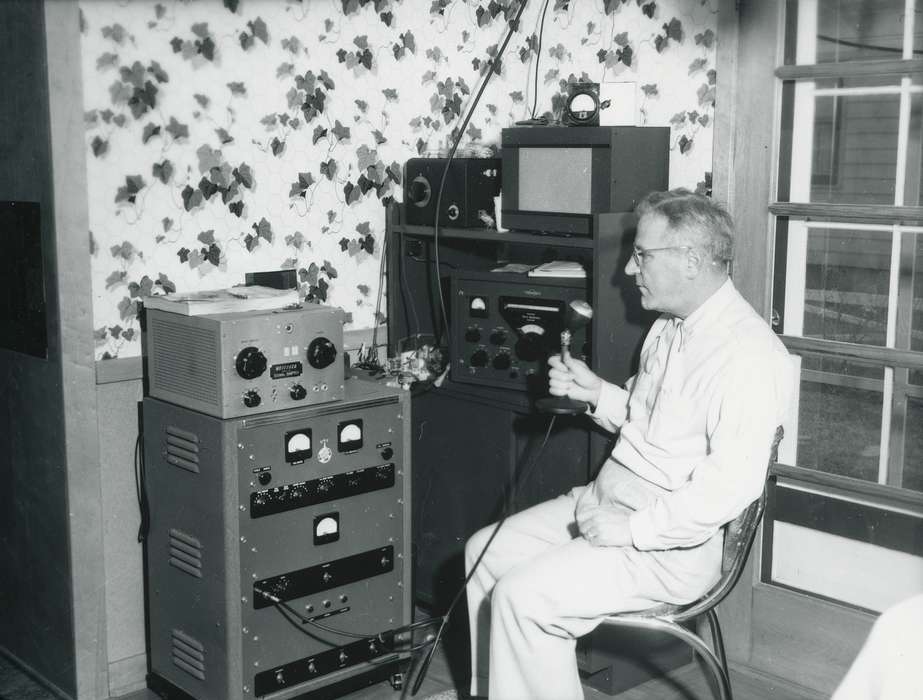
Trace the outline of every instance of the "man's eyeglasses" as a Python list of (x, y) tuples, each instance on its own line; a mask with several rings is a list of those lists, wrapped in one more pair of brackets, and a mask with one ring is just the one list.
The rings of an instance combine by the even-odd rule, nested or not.
[(637, 267), (642, 267), (647, 256), (652, 252), (670, 250), (678, 250), (687, 251), (692, 249), (692, 246), (685, 245), (683, 246), (670, 246), (644, 249), (636, 247), (634, 247), (632, 255), (632, 260)]

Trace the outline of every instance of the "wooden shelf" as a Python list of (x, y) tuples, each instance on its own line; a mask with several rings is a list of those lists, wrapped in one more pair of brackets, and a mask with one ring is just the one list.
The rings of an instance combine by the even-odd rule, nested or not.
[[(439, 227), (439, 238), (491, 241), (523, 243), (534, 245), (540, 245), (561, 246), (586, 249), (592, 249), (594, 245), (593, 237), (572, 237), (547, 234), (507, 231), (498, 231), (490, 229), (464, 229)], [(433, 238), (434, 230), (432, 226), (400, 224), (393, 226), (393, 231), (419, 237)]]

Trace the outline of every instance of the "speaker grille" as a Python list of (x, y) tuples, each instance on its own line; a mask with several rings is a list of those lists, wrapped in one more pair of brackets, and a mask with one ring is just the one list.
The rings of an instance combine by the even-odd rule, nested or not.
[(192, 536), (172, 528), (169, 532), (169, 557), (168, 564), (196, 578), (202, 578), (202, 546), (199, 540)]
[(176, 323), (162, 318), (151, 319), (151, 335), (153, 339), (153, 372), (152, 383), (158, 390), (171, 392), (193, 400), (215, 404), (219, 404), (220, 368), (219, 348), (217, 334), (209, 330)]
[(197, 434), (172, 426), (167, 426), (165, 430), (164, 446), (163, 450), (165, 461), (173, 465), (194, 473), (199, 473), (199, 440)]
[(180, 669), (200, 680), (204, 681), (206, 677), (205, 648), (203, 644), (189, 635), (177, 629), (172, 629), (171, 634), (171, 656), (173, 664)]

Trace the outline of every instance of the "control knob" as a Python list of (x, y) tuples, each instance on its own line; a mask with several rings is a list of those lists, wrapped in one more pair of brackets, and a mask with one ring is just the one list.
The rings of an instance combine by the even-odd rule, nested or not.
[(466, 341), (470, 343), (474, 343), (478, 342), (481, 338), (481, 333), (479, 327), (471, 327), (466, 330), (464, 337)]
[(490, 339), (491, 342), (496, 345), (502, 345), (506, 342), (507, 336), (505, 332), (501, 330), (496, 330), (491, 334)]
[(509, 353), (505, 352), (498, 353), (493, 359), (492, 366), (498, 370), (506, 370), (510, 368), (511, 362)]
[(243, 395), (243, 402), (245, 406), (249, 408), (253, 408), (261, 404), (261, 398), (257, 390), (247, 390)]
[(305, 387), (300, 384), (294, 384), (290, 389), (290, 395), (293, 400), (302, 400), (306, 397), (307, 393)]
[(488, 360), (488, 355), (485, 350), (479, 349), (472, 354), (470, 358), (470, 365), (473, 367), (486, 367)]
[(542, 336), (537, 333), (531, 332), (527, 332), (519, 338), (515, 346), (516, 355), (521, 359), (528, 362), (533, 362), (539, 359), (542, 355)]
[(410, 184), (408, 188), (408, 200), (416, 206), (422, 208), (426, 206), (430, 201), (432, 192), (430, 183), (424, 176), (418, 175)]
[(337, 355), (337, 351), (335, 345), (327, 337), (321, 337), (313, 340), (309, 345), (307, 349), (307, 359), (309, 364), (316, 369), (322, 369), (330, 365), (334, 362)]
[(241, 350), (237, 355), (235, 364), (237, 373), (243, 378), (247, 380), (251, 380), (257, 378), (265, 372), (267, 365), (267, 361), (265, 355), (257, 348), (253, 346), (248, 346)]

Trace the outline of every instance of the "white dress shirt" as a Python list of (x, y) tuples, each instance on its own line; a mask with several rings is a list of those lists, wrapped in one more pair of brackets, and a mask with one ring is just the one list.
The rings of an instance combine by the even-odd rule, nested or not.
[(599, 425), (611, 431), (620, 430), (618, 441), (592, 486), (598, 503), (631, 504), (624, 496), (625, 467), (661, 493), (630, 512), (629, 523), (634, 546), (641, 551), (693, 546), (705, 542), (759, 496), (764, 486), (770, 447), (777, 426), (783, 423), (796, 384), (793, 360), (768, 325), (737, 292), (730, 279), (685, 320), (664, 314), (654, 323), (643, 344), (638, 374), (627, 381), (625, 389), (604, 382), (596, 409), (590, 414)]

